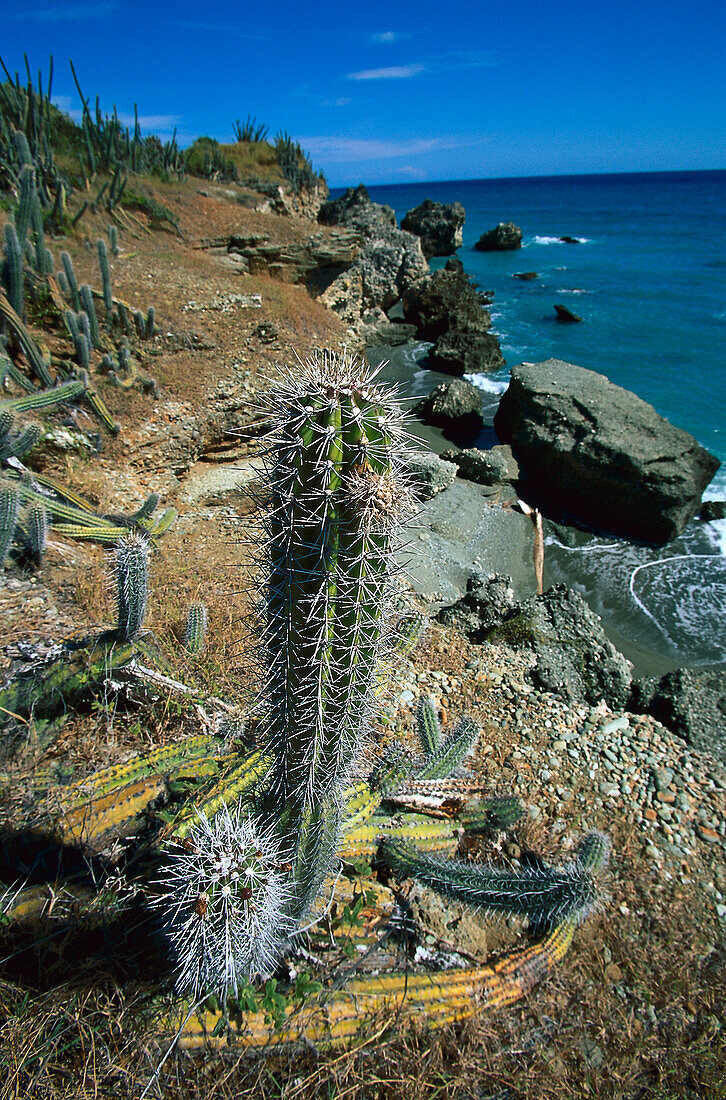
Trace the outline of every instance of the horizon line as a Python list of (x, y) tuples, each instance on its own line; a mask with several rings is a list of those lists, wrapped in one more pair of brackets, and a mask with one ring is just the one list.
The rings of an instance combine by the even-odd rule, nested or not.
[(367, 187), (416, 187), (441, 184), (451, 184), (475, 182), (490, 182), (514, 180), (581, 178), (602, 178), (628, 176), (705, 174), (726, 174), (726, 165), (722, 168), (692, 168), (624, 170), (600, 172), (596, 171), (572, 172), (552, 172), (541, 174), (523, 174), (495, 176), (470, 176), (441, 179), (376, 182), (368, 184), (362, 179), (356, 184), (341, 184), (329, 185), (331, 189), (345, 189), (362, 184)]

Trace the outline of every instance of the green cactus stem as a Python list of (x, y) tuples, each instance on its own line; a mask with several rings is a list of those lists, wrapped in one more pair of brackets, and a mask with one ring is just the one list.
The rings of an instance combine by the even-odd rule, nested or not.
[(208, 621), (207, 607), (201, 603), (195, 603), (190, 606), (186, 620), (184, 634), (184, 644), (187, 652), (194, 656), (200, 655), (204, 650)]
[(149, 546), (148, 539), (135, 534), (130, 534), (121, 540), (116, 551), (115, 568), (117, 591), (117, 636), (124, 641), (130, 641), (138, 637), (143, 627), (148, 595), (148, 568)]
[(118, 257), (120, 252), (118, 240), (118, 230), (115, 224), (111, 224), (108, 228), (108, 234), (109, 242), (113, 256)]
[(18, 315), (22, 316), (24, 307), (23, 303), (24, 297), (23, 253), (15, 226), (11, 223), (7, 223), (4, 228), (4, 260), (2, 272), (9, 303)]
[(83, 284), (80, 288), (79, 293), (83, 310), (87, 316), (90, 330), (90, 339), (91, 345), (95, 348), (100, 347), (100, 335), (96, 310), (92, 290), (87, 284)]
[(416, 715), (416, 730), (424, 756), (429, 757), (438, 751), (441, 745), (442, 737), (441, 729), (434, 699), (431, 695), (419, 697)]
[(1, 569), (15, 532), (20, 502), (19, 494), (13, 486), (6, 484), (0, 484), (0, 569)]
[(267, 700), (267, 742), (276, 762), (267, 811), (273, 818), (283, 806), (278, 826), (284, 843), (295, 842), (295, 916), (302, 916), (315, 896), (334, 851), (341, 815), (340, 793), (361, 743), (372, 698), (389, 604), (389, 570), (393, 536), (409, 506), (411, 499), (401, 476), (402, 418), (389, 393), (376, 386), (369, 370), (348, 357), (327, 353), (304, 364), (297, 377), (282, 382), (269, 398), (274, 427), (268, 456), (271, 508), (267, 523)]
[(61, 259), (70, 294), (71, 303), (74, 311), (79, 312), (81, 308), (80, 294), (71, 257), (67, 252), (61, 252)]
[(535, 925), (546, 927), (568, 919), (583, 920), (594, 908), (598, 896), (591, 872), (600, 868), (607, 854), (602, 843), (585, 843), (583, 858), (563, 868), (550, 867), (540, 861), (536, 866), (519, 873), (462, 861), (445, 860), (419, 852), (408, 842), (386, 837), (381, 844), (381, 856), (399, 878), (413, 877), (441, 894), (487, 910), (527, 916)]
[(51, 408), (62, 403), (71, 401), (84, 393), (84, 383), (78, 379), (73, 379), (49, 389), (36, 391), (32, 394), (11, 399), (0, 403), (0, 407), (9, 409), (17, 412), (47, 408)]
[(495, 796), (480, 799), (475, 803), (470, 803), (461, 814), (460, 821), (466, 832), (490, 832), (492, 828), (509, 829), (524, 817), (525, 810), (521, 800), (516, 796)]
[(465, 716), (428, 757), (423, 765), (416, 774), (416, 779), (438, 779), (448, 777), (455, 768), (461, 765), (466, 757), (472, 750), (480, 734), (480, 727), (469, 718)]
[(48, 524), (48, 517), (44, 505), (39, 503), (31, 506), (27, 515), (23, 521), (23, 541), (27, 556), (36, 567), (40, 566), (47, 546)]
[(102, 281), (103, 295), (103, 299), (107, 317), (110, 318), (113, 310), (113, 299), (110, 269), (106, 245), (104, 239), (97, 239), (97, 250)]

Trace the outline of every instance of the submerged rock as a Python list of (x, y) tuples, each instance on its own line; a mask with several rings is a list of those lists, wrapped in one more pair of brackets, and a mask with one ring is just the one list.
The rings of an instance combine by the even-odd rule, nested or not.
[(556, 313), (558, 321), (568, 323), (577, 323), (582, 322), (583, 318), (576, 314), (567, 307), (560, 304), (555, 304), (554, 309)]
[(451, 256), (463, 242), (462, 228), (465, 220), (465, 209), (460, 203), (443, 204), (427, 199), (418, 206), (408, 211), (401, 223), (401, 228), (412, 233), (421, 238), (423, 252), (427, 260), (435, 256)]
[(521, 247), (523, 234), (521, 228), (511, 222), (506, 223), (500, 223), (494, 228), (482, 235), (474, 246), (477, 251), (507, 251), (517, 249)]
[(594, 529), (653, 544), (661, 544), (677, 536), (700, 507), (701, 494), (720, 465), (690, 434), (670, 424), (644, 401), (595, 372), (553, 358), (542, 363), (523, 363), (513, 368), (511, 381), (493, 422), (500, 441), (510, 444), (516, 457), (528, 475), (528, 488), (551, 517), (583, 523)]

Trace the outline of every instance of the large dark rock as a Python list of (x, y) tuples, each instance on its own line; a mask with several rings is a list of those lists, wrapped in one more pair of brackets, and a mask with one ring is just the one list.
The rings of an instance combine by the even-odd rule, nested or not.
[(457, 376), (468, 374), (495, 372), (505, 365), (498, 338), (492, 332), (448, 332), (439, 337), (428, 356), (430, 369)]
[(492, 318), (483, 306), (484, 297), (475, 287), (460, 263), (449, 261), (445, 269), (437, 270), (426, 278), (410, 284), (403, 294), (404, 319), (416, 326), (419, 338), (432, 341), (434, 345), (429, 354), (429, 365), (434, 369), (457, 376), (467, 373), (493, 372), (505, 365), (498, 339), (490, 330)]
[(686, 432), (673, 426), (644, 401), (599, 374), (559, 360), (549, 360), (542, 363), (523, 363), (513, 369), (511, 381), (493, 422), (500, 441), (509, 443), (529, 478), (528, 484), (541, 506), (555, 518), (570, 519), (598, 530), (649, 543), (662, 544), (678, 535), (698, 510), (702, 493), (720, 464)]
[(491, 631), (516, 614), (519, 604), (516, 597), (511, 578), (495, 572), (487, 577), (473, 576), (469, 578), (465, 594), (453, 604), (442, 608), (436, 616), (437, 621), (458, 631), (471, 641), (477, 643), (483, 642)]
[(542, 595), (533, 596), (522, 602), (516, 613), (488, 634), (490, 641), (502, 641), (514, 646), (525, 645), (533, 650), (537, 662), (531, 674), (535, 687), (559, 695), (572, 704), (585, 702), (595, 706), (603, 699), (612, 709), (623, 709), (630, 695), (632, 672), (630, 664), (606, 637), (599, 619), (579, 594), (562, 585), (554, 585)]
[(484, 426), (481, 414), (482, 400), (481, 391), (471, 384), (457, 378), (437, 385), (429, 394), (414, 405), (413, 410), (414, 414), (425, 423), (440, 428), (446, 436), (455, 442), (473, 440)]
[(421, 339), (434, 341), (447, 332), (487, 332), (491, 326), (491, 318), (488, 312), (482, 305), (482, 297), (461, 268), (452, 266), (451, 268), (441, 269), (407, 288), (403, 295), (403, 311), (405, 321), (416, 326)]
[(443, 204), (426, 199), (423, 203), (409, 211), (401, 221), (401, 228), (414, 234), (421, 239), (423, 252), (427, 260), (435, 256), (451, 256), (463, 242), (462, 228), (465, 220), (465, 208), (459, 203)]
[(522, 230), (512, 222), (507, 223), (500, 223), (493, 229), (483, 234), (474, 246), (476, 250), (485, 251), (508, 251), (520, 248), (522, 243)]
[(644, 678), (634, 682), (632, 696), (629, 708), (636, 713), (649, 713), (678, 736), (701, 751), (707, 751), (726, 764), (726, 673), (722, 670), (698, 670), (683, 668), (666, 674), (659, 679)]
[(488, 486), (517, 481), (520, 475), (518, 465), (508, 445), (498, 445), (486, 450), (475, 448), (464, 449), (460, 451), (448, 450), (441, 453), (440, 457), (458, 467), (459, 476), (473, 482)]

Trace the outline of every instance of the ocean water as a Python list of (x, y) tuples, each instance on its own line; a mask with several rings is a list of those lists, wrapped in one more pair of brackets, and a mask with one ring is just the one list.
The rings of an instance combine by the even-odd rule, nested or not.
[[(599, 372), (651, 403), (665, 418), (688, 431), (724, 463), (704, 497), (726, 500), (726, 172), (683, 172), (444, 182), (368, 188), (373, 200), (393, 206), (399, 219), (426, 197), (442, 202), (460, 201), (466, 209), (463, 247), (456, 253), (481, 289), (494, 292), (491, 314), (508, 367), (494, 376), (471, 376), (482, 389), (486, 424), (480, 445), (492, 445), (491, 420), (514, 363), (558, 357)], [(708, 524), (695, 520), (678, 540), (656, 549), (570, 531), (548, 530), (546, 556), (547, 578), (579, 589), (630, 657), (653, 656), (640, 667), (666, 668), (682, 664), (707, 666), (726, 663), (726, 520)], [(427, 345), (386, 350), (390, 373), (411, 395), (428, 391), (434, 380), (423, 368)], [(510, 253), (480, 253), (472, 247), (481, 234), (501, 221), (513, 221), (524, 230), (523, 248)], [(555, 320), (554, 303), (563, 303), (583, 318), (583, 324), (567, 325)], [(540, 278), (525, 283), (512, 275), (535, 270)], [(578, 244), (561, 243), (560, 236), (577, 237)]]

